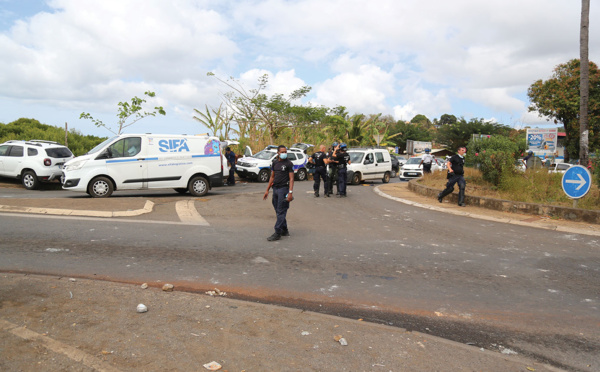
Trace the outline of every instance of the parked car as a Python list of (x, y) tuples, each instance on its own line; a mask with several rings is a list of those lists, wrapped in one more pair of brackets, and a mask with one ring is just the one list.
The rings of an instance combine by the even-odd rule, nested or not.
[(396, 155), (396, 157), (400, 164), (400, 166), (404, 165), (407, 161), (407, 158), (404, 156)]
[(72, 152), (66, 147), (56, 142), (49, 141), (35, 140), (24, 141), (22, 140), (11, 140), (0, 145), (0, 176), (15, 178), (20, 179), (24, 187), (29, 190), (37, 189), (41, 182), (47, 182), (60, 179), (63, 175), (62, 167), (69, 160), (73, 158)]
[[(273, 160), (277, 154), (277, 146), (268, 146), (265, 149), (251, 156), (245, 156), (237, 160), (236, 171), (240, 178), (256, 179), (260, 182), (267, 182), (270, 177), (270, 168)], [(297, 180), (302, 181), (307, 180), (308, 171), (306, 165), (308, 158), (303, 149), (294, 147), (289, 147), (288, 152), (287, 159), (291, 161), (294, 165), (294, 170)]]
[(347, 178), (349, 182), (354, 185), (358, 184), (366, 180), (382, 180), (383, 184), (389, 182), (392, 172), (392, 162), (391, 157), (388, 151), (384, 149), (370, 148), (352, 148), (348, 150), (351, 164), (347, 166)]
[(572, 164), (566, 163), (552, 163), (549, 168), (548, 171), (551, 173), (565, 173), (569, 168), (573, 166)]
[[(419, 178), (423, 176), (423, 170), (422, 165), (418, 165), (422, 162), (422, 156), (416, 156), (418, 157), (413, 157), (408, 160), (405, 165), (402, 166), (399, 173), (399, 180)], [(442, 169), (437, 162), (433, 162), (431, 167), (432, 172), (440, 171)]]

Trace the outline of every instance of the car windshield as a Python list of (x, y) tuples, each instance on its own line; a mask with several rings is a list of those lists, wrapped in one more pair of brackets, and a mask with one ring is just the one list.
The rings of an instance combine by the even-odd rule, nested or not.
[(419, 164), (421, 162), (422, 158), (418, 157), (414, 157), (409, 159), (408, 160), (406, 163), (407, 165), (412, 164)]
[(364, 152), (349, 152), (350, 158), (351, 163), (358, 163), (362, 162), (364, 156)]
[(115, 136), (104, 141), (96, 146), (87, 153), (88, 154), (93, 154), (97, 152), (103, 148), (103, 147), (117, 138), (119, 137), (117, 136)]
[(253, 155), (254, 158), (261, 160), (269, 160), (274, 157), (274, 155), (278, 152), (266, 150), (263, 150)]

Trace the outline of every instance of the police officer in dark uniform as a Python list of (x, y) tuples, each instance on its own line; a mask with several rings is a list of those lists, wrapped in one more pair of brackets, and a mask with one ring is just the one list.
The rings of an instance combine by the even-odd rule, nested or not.
[(235, 186), (235, 179), (234, 175), (236, 168), (235, 166), (236, 162), (236, 157), (235, 152), (231, 151), (230, 147), (227, 147), (226, 150), (225, 156), (227, 160), (229, 167), (230, 167), (226, 185), (231, 186)]
[(347, 152), (347, 145), (343, 142), (339, 147), (334, 153), (334, 161), (337, 165), (338, 171), (338, 183), (339, 193), (338, 197), (346, 197), (347, 175), (347, 165), (351, 164), (350, 160), (350, 156)]
[[(326, 191), (326, 196), (332, 195), (333, 191), (333, 186), (338, 177), (337, 163), (334, 162), (333, 155), (334, 151), (339, 148), (339, 144), (336, 142), (334, 142), (330, 150), (327, 154), (329, 168), (327, 173), (328, 177), (328, 188)], [(339, 196), (339, 184), (337, 184), (337, 190)]]
[(465, 194), (466, 182), (464, 178), (464, 154), (467, 152), (466, 147), (460, 147), (457, 154), (451, 157), (447, 162), (448, 174), (449, 179), (444, 190), (438, 194), (438, 200), (441, 204), (443, 199), (447, 195), (453, 192), (455, 184), (458, 184), (459, 188), (458, 199), (458, 205), (462, 207), (466, 206), (464, 202)]
[(289, 232), (286, 219), (287, 211), (289, 208), (289, 204), (293, 199), (294, 172), (293, 163), (287, 159), (287, 148), (281, 144), (278, 148), (278, 154), (271, 166), (271, 173), (269, 182), (263, 200), (267, 199), (271, 186), (273, 189), (272, 203), (276, 213), (276, 217), (275, 232), (266, 239), (269, 241), (279, 240), (283, 236), (289, 236)]
[(327, 174), (325, 161), (326, 157), (326, 152), (325, 154), (326, 147), (323, 145), (320, 146), (320, 151), (315, 152), (308, 160), (311, 163), (315, 165), (315, 170), (313, 175), (314, 179), (314, 183), (313, 187), (314, 191), (314, 196), (319, 198), (319, 193), (321, 178), (323, 179), (324, 185), (324, 193), (326, 197), (329, 197), (328, 188)]

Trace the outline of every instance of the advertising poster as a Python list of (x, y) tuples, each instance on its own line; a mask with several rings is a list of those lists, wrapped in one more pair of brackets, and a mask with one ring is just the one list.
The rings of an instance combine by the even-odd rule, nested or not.
[(553, 154), (557, 151), (557, 144), (558, 132), (557, 128), (546, 129), (536, 128), (528, 128), (527, 131), (527, 151), (533, 151), (535, 155), (540, 156), (547, 155), (549, 156)]

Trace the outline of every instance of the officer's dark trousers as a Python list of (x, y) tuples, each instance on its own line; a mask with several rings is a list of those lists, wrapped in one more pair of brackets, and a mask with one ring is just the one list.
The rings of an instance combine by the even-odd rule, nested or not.
[(322, 179), (324, 183), (324, 193), (328, 193), (328, 184), (326, 168), (327, 167), (321, 166), (315, 168), (315, 171), (313, 175), (314, 179), (314, 183), (313, 187), (315, 194), (319, 195), (320, 184)]
[(459, 189), (458, 198), (458, 204), (464, 204), (466, 182), (463, 175), (458, 175), (454, 174), (448, 181), (445, 188), (439, 195), (440, 198), (443, 198), (454, 191), (454, 184), (458, 184)]
[(277, 219), (274, 228), (275, 228), (275, 232), (281, 235), (284, 231), (288, 230), (287, 222), (286, 219), (287, 211), (289, 208), (289, 203), (286, 199), (286, 195), (288, 194), (289, 190), (288, 185), (283, 187), (273, 187), (273, 192), (272, 203), (275, 210)]
[(234, 184), (235, 184), (235, 179), (234, 175), (235, 171), (235, 167), (232, 166), (229, 171), (229, 174), (227, 179), (227, 183), (231, 185)]
[[(335, 182), (338, 178), (338, 167), (336, 166), (332, 166), (330, 163), (329, 167), (328, 178), (328, 194), (332, 194), (333, 188), (333, 186)], [(339, 184), (337, 184), (337, 190), (339, 194)]]
[(423, 169), (424, 173), (431, 173), (432, 164), (431, 163), (427, 164), (428, 163), (423, 163)]
[(347, 177), (347, 170), (345, 167), (341, 168), (341, 166), (338, 170), (338, 190), (340, 195), (346, 195)]

